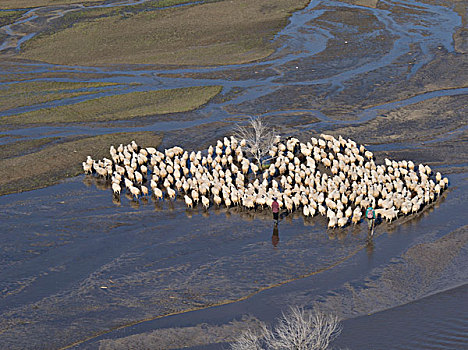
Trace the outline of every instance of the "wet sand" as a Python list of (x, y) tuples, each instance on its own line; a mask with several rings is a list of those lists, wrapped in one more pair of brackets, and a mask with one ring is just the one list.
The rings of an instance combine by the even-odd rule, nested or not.
[[(298, 213), (285, 217), (280, 224), (278, 247), (272, 245), (273, 226), (269, 212), (251, 212), (220, 208), (186, 210), (182, 201), (161, 202), (150, 199), (135, 202), (122, 195), (121, 201), (114, 200), (108, 184), (83, 175), (39, 190), (0, 196), (0, 213), (2, 246), (0, 276), (0, 346), (10, 349), (127, 349), (136, 344), (158, 348), (222, 349), (242, 328), (256, 326), (260, 321), (270, 324), (290, 305), (318, 305), (341, 316), (345, 330), (335, 345), (352, 349), (371, 348), (425, 349), (430, 348), (463, 348), (468, 321), (465, 316), (468, 306), (460, 296), (466, 294), (468, 252), (466, 206), (468, 191), (466, 53), (462, 28), (466, 20), (463, 2), (451, 1), (435, 4), (431, 1), (386, 2), (365, 0), (340, 2), (312, 1), (306, 9), (295, 12), (274, 39), (275, 53), (256, 62), (203, 67), (195, 66), (126, 65), (98, 67), (62, 66), (17, 59), (10, 49), (5, 51), (0, 68), (1, 81), (22, 82), (35, 79), (56, 81), (123, 84), (126, 92), (169, 89), (194, 86), (223, 86), (223, 91), (204, 106), (189, 112), (139, 118), (130, 121), (6, 126), (0, 132), (2, 148), (12, 144), (13, 153), (6, 151), (4, 158), (23, 157), (32, 150), (46, 153), (48, 139), (108, 135), (114, 140), (118, 132), (150, 132), (162, 137), (160, 147), (178, 145), (198, 151), (226, 135), (231, 135), (234, 125), (251, 115), (262, 116), (284, 136), (293, 135), (304, 140), (325, 131), (367, 144), (381, 163), (384, 157), (427, 163), (450, 178), (449, 192), (420, 214), (378, 226), (373, 244), (366, 244), (365, 224), (340, 230), (327, 230), (325, 220), (318, 217), (306, 220)], [(30, 173), (24, 164), (18, 176), (16, 191), (20, 191)], [(33, 102), (25, 110), (38, 108)]]

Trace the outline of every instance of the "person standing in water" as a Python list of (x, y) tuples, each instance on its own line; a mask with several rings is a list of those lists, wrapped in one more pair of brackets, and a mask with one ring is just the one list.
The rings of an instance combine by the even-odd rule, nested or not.
[(277, 225), (279, 218), (279, 203), (277, 201), (276, 197), (273, 198), (272, 206), (273, 218), (276, 222)]
[(366, 217), (368, 221), (368, 225), (370, 232), (371, 230), (371, 236), (373, 233), (373, 231), (375, 219), (375, 211), (372, 206), (370, 204), (366, 211)]

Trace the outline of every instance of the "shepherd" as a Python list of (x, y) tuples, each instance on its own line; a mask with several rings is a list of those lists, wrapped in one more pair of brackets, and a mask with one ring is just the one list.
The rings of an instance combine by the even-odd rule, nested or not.
[(372, 206), (371, 204), (367, 209), (366, 212), (366, 217), (368, 221), (368, 226), (372, 236), (373, 232), (373, 231), (375, 219), (375, 211)]
[(276, 197), (273, 198), (272, 206), (273, 218), (276, 222), (277, 225), (279, 218), (279, 204)]

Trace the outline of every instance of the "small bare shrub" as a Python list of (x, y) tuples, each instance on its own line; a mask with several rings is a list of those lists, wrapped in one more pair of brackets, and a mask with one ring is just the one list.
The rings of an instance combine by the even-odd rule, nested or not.
[(260, 329), (256, 331), (249, 329), (243, 332), (239, 335), (234, 343), (230, 344), (232, 350), (263, 350), (265, 344), (264, 340), (265, 338), (265, 334), (268, 332), (266, 326), (262, 324)]
[(323, 350), (328, 349), (330, 343), (340, 334), (342, 329), (337, 316), (332, 315), (328, 315), (321, 311), (304, 310), (304, 308), (295, 306), (290, 308), (290, 310), (279, 319), (277, 324), (271, 331), (265, 328), (260, 332), (255, 333), (249, 330), (241, 334), (237, 339), (235, 343), (231, 344), (231, 350), (245, 350), (249, 349), (256, 350), (270, 349), (279, 350)]
[(277, 350), (318, 350), (327, 349), (330, 342), (336, 338), (341, 332), (341, 327), (336, 316), (327, 315), (319, 310), (314, 312), (305, 310), (301, 307), (291, 307), (288, 313), (283, 315), (274, 329), (269, 335), (268, 343), (271, 348)]

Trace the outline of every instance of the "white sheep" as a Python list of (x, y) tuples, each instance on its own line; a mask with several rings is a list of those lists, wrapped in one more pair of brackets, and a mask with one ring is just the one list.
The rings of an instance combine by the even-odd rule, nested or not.
[(132, 185), (129, 188), (130, 191), (132, 195), (135, 199), (139, 199), (138, 198), (140, 194), (140, 190), (136, 187)]
[(120, 195), (121, 191), (121, 188), (119, 184), (117, 183), (112, 183), (112, 189), (115, 195)]

